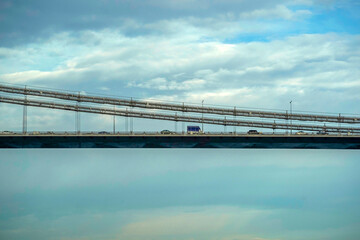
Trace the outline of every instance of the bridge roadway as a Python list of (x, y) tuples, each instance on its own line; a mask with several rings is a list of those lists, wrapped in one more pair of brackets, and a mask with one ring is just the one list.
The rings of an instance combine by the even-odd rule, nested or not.
[(0, 136), (0, 148), (255, 148), (270, 149), (274, 148), (293, 149), (360, 149), (360, 135), (322, 135), (310, 134), (306, 135), (270, 134), (249, 135), (249, 134), (173, 134), (141, 133), (131, 134), (127, 133), (105, 134), (85, 133), (77, 134), (73, 133), (53, 134), (42, 134), (38, 133), (32, 134), (25, 134), (3, 133)]

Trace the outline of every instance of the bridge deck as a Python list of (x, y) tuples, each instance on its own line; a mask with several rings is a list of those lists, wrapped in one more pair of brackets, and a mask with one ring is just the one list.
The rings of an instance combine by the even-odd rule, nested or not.
[(33, 135), (11, 134), (0, 135), (0, 148), (276, 148), (309, 149), (360, 149), (360, 135), (349, 136), (345, 135), (254, 135), (220, 135), (222, 134), (187, 135), (173, 134), (175, 135), (147, 134), (136, 135), (122, 134), (49, 134)]

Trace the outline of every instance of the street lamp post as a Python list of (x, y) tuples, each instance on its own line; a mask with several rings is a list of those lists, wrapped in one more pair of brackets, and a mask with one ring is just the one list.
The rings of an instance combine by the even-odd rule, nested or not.
[(126, 112), (125, 123), (125, 132), (128, 133), (128, 108), (126, 108)]
[(202, 132), (204, 132), (204, 115), (203, 117), (204, 111), (203, 106), (204, 100), (202, 100)]
[(27, 132), (27, 103), (26, 105), (27, 101), (26, 88), (26, 84), (25, 87), (25, 105), (23, 107), (23, 134), (26, 134)]
[(113, 121), (113, 134), (115, 134), (115, 123), (116, 125), (115, 120), (116, 122), (115, 117), (115, 105), (113, 106), (114, 110)]
[(290, 126), (291, 124), (290, 134), (292, 134), (292, 99), (290, 102)]

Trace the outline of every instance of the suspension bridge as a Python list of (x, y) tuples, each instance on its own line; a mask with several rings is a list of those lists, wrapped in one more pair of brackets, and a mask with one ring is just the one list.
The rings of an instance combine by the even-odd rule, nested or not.
[[(254, 109), (253, 110), (236, 107), (205, 106), (186, 103), (179, 103), (108, 96), (102, 96), (85, 93), (25, 86), (17, 86), (9, 84), (0, 84), (0, 103), (19, 105), (23, 106), (23, 130), (20, 134), (4, 130), (0, 135), (0, 147), (195, 147), (278, 148), (360, 148), (360, 115), (332, 114), (283, 111), (266, 111)], [(130, 132), (115, 132), (115, 123), (113, 133), (107, 132), (80, 132), (80, 112), (114, 116), (118, 116), (126, 118), (139, 118), (188, 123), (252, 128), (271, 129), (273, 133), (267, 133), (261, 134), (255, 130), (248, 133), (205, 133), (201, 131), (196, 133), (178, 132), (167, 132), (162, 134), (147, 132), (138, 133)], [(31, 133), (27, 132), (27, 106), (33, 107), (72, 111), (76, 113), (76, 130), (72, 133), (57, 133), (49, 132), (43, 133), (36, 131)], [(284, 130), (286, 133), (274, 134), (275, 130)]]

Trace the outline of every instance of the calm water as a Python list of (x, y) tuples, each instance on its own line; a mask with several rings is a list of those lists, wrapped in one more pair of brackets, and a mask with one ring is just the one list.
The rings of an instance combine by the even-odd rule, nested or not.
[(360, 239), (360, 151), (332, 150), (203, 150), (188, 149), (184, 150), (106, 149), (104, 150), (0, 150), (0, 239), (112, 239), (222, 239), (226, 240), (295, 239)]

